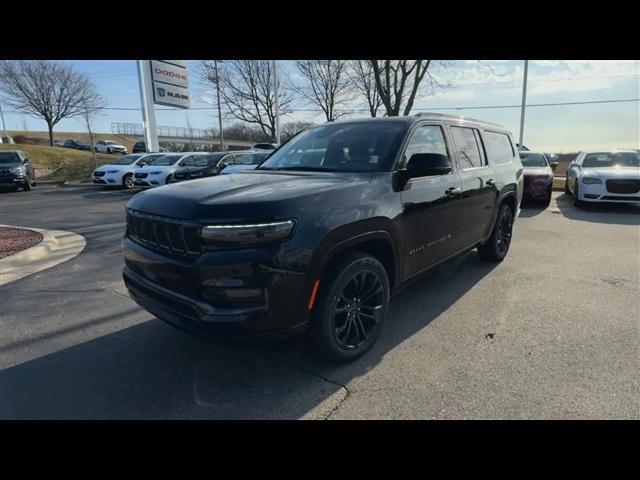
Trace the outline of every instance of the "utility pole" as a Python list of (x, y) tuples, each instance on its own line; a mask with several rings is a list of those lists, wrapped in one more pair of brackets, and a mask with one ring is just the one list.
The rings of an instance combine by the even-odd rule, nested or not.
[(137, 62), (139, 83), (145, 140), (146, 152), (159, 152), (159, 146), (156, 127), (155, 110), (153, 100), (153, 95), (152, 91), (153, 87), (150, 74), (150, 62), (147, 60), (138, 60)]
[(215, 73), (216, 79), (217, 103), (219, 126), (220, 150), (223, 151), (225, 150), (224, 143), (223, 129), (221, 109), (220, 94), (220, 87), (218, 69), (218, 61), (214, 60)]
[(275, 116), (276, 144), (280, 145), (280, 133), (279, 110), (279, 101), (278, 86), (277, 65), (277, 61), (273, 59), (272, 63), (273, 73), (273, 84), (275, 104)]
[(523, 144), (524, 124), (525, 119), (526, 99), (527, 82), (528, 68), (528, 60), (525, 60), (524, 63), (523, 89), (522, 98), (521, 112), (520, 127), (519, 144), (522, 148)]

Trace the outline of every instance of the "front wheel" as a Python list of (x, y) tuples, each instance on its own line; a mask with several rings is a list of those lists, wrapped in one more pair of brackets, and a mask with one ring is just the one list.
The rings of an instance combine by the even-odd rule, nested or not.
[(509, 249), (512, 236), (513, 216), (513, 210), (507, 205), (503, 204), (500, 208), (491, 236), (486, 243), (477, 247), (480, 257), (484, 260), (492, 262), (501, 262), (506, 256)]
[(574, 188), (574, 194), (573, 203), (576, 207), (580, 208), (584, 206), (584, 202), (583, 201), (579, 199), (579, 192), (578, 181), (576, 178), (576, 182)]
[(348, 362), (362, 356), (375, 342), (380, 333), (388, 313), (390, 297), (390, 286), (387, 273), (383, 265), (374, 257), (361, 253), (354, 253), (346, 256), (336, 263), (322, 279), (318, 299), (313, 308), (310, 330), (310, 338), (317, 352), (326, 359), (337, 362)]
[(123, 178), (123, 186), (128, 189), (130, 189), (134, 188), (133, 175), (134, 174), (128, 173)]
[(26, 191), (30, 191), (32, 186), (31, 181), (29, 177), (27, 177), (27, 179), (23, 184), (23, 190)]
[(543, 201), (543, 205), (545, 208), (549, 206), (551, 202), (552, 196), (552, 191), (550, 188), (549, 190), (546, 197)]

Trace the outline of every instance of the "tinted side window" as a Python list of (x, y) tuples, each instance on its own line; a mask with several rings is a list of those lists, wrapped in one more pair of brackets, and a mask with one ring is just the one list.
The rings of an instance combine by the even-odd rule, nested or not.
[(479, 146), (474, 133), (474, 129), (465, 127), (451, 127), (451, 131), (456, 148), (456, 153), (462, 169), (466, 169), (484, 166)]
[(405, 157), (408, 160), (413, 154), (420, 153), (436, 153), (448, 156), (447, 151), (446, 144), (441, 127), (426, 125), (424, 126), (419, 126), (414, 132), (406, 148)]
[(482, 134), (487, 155), (490, 161), (495, 165), (502, 164), (511, 163), (515, 154), (512, 144), (507, 134), (485, 131)]

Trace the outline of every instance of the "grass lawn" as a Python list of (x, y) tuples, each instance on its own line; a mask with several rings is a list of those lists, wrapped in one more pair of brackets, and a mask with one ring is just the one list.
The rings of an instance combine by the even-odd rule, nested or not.
[[(93, 161), (91, 152), (76, 150), (67, 148), (25, 144), (0, 144), (0, 150), (22, 150), (32, 160), (34, 168), (41, 170), (36, 178), (39, 180), (70, 181), (87, 180), (96, 166)], [(116, 154), (112, 155), (97, 153), (96, 158), (97, 166), (110, 163), (121, 156)]]

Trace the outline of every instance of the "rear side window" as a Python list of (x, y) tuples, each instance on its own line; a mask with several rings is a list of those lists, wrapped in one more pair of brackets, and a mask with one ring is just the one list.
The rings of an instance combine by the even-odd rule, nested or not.
[(482, 135), (487, 156), (494, 165), (511, 163), (515, 154), (510, 138), (506, 134), (487, 131), (483, 131)]
[(458, 160), (462, 169), (467, 169), (480, 167), (484, 166), (483, 158), (480, 152), (480, 147), (478, 144), (477, 137), (474, 133), (475, 129), (464, 127), (451, 127), (452, 136), (454, 141)]

